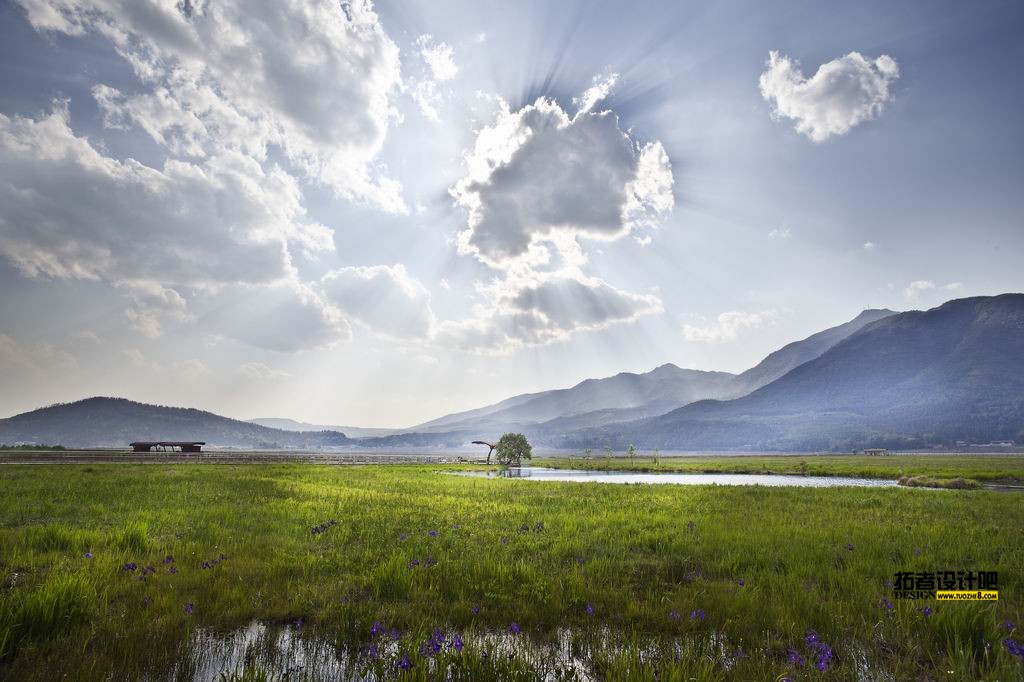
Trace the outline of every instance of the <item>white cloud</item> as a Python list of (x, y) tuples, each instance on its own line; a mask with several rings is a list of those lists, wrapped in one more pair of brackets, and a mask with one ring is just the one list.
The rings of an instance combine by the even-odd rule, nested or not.
[(283, 281), (267, 285), (238, 285), (226, 288), (211, 297), (210, 306), (199, 320), (200, 329), (259, 348), (282, 352), (291, 352), (326, 347), (351, 338), (351, 332), (348, 322), (310, 287), (293, 281)]
[(275, 369), (263, 363), (257, 362), (244, 363), (239, 368), (239, 372), (247, 378), (260, 381), (266, 381), (282, 379), (290, 377), (290, 374), (282, 370)]
[(438, 81), (448, 81), (455, 77), (458, 71), (458, 67), (454, 59), (454, 49), (445, 42), (436, 43), (429, 34), (418, 37), (415, 44), (419, 49), (419, 54), (429, 68), (434, 79)]
[(400, 85), (399, 50), (383, 31), (370, 1), (300, 3), (296, 2), (259, 3), (230, 0), (214, 3), (159, 3), (143, 0), (20, 0), (31, 23), (39, 30), (79, 35), (92, 32), (108, 38), (150, 91), (127, 95), (102, 84), (93, 91), (111, 126), (135, 123), (174, 154), (204, 157), (238, 151), (263, 162), (270, 146), (280, 147), (293, 166), (309, 178), (331, 186), (339, 196), (371, 202), (393, 212), (405, 210), (398, 183), (385, 177), (374, 165), (385, 138), (393, 110), (389, 97)]
[(408, 87), (410, 95), (425, 117), (436, 122), (440, 120), (439, 109), (451, 95), (451, 91), (445, 88), (443, 84), (453, 79), (459, 71), (454, 59), (454, 49), (445, 42), (436, 42), (431, 35), (426, 34), (421, 36), (413, 43), (421, 62), (414, 70), (415, 75), (410, 78)]
[(250, 158), (232, 152), (209, 160), (202, 166), (169, 159), (160, 170), (129, 160), (121, 161), (105, 156), (85, 138), (76, 136), (70, 128), (66, 108), (60, 107), (40, 120), (0, 115), (0, 203), (5, 207), (0, 223), (0, 255), (9, 259), (24, 275), (69, 279), (104, 279), (110, 281), (155, 281), (196, 285), (229, 282), (268, 282), (291, 275), (290, 244), (306, 250), (334, 249), (327, 229), (307, 218), (294, 180), (275, 166), (266, 171)]
[(578, 108), (578, 112), (588, 112), (592, 110), (596, 104), (605, 99), (610, 93), (618, 81), (619, 75), (616, 73), (610, 73), (606, 75), (594, 77), (592, 86), (585, 91), (581, 96), (573, 98), (573, 102)]
[(458, 235), (459, 253), (472, 254), (494, 267), (506, 267), (518, 258), (539, 264), (550, 257), (549, 248), (559, 236), (613, 241), (645, 226), (654, 226), (673, 206), (671, 164), (660, 142), (641, 144), (620, 128), (615, 113), (582, 111), (571, 119), (556, 102), (542, 98), (514, 113), (505, 106), (495, 122), (479, 131), (474, 148), (466, 157), (467, 175), (450, 190), (454, 199), (469, 211), (468, 227)]
[(739, 338), (741, 331), (749, 329), (756, 329), (775, 324), (782, 315), (780, 311), (773, 309), (759, 312), (729, 311), (721, 313), (716, 319), (714, 324), (702, 327), (690, 325), (683, 325), (682, 332), (685, 339), (692, 342), (712, 344), (721, 344), (735, 341)]
[(656, 296), (634, 294), (620, 290), (599, 279), (585, 276), (581, 272), (568, 269), (553, 273), (535, 273), (521, 277), (509, 277), (482, 288), (488, 304), (476, 306), (474, 317), (461, 321), (440, 323), (436, 339), (438, 344), (459, 349), (490, 353), (506, 353), (521, 347), (539, 345), (566, 340), (574, 333), (605, 329), (614, 324), (634, 322), (641, 316), (663, 311), (661, 302)]
[(868, 251), (873, 251), (876, 247), (875, 243), (870, 241), (868, 241), (863, 244), (863, 250)]
[(767, 69), (759, 78), (760, 91), (765, 100), (773, 105), (773, 117), (794, 119), (796, 130), (815, 142), (822, 142), (832, 136), (845, 134), (855, 126), (880, 114), (885, 104), (893, 98), (891, 87), (899, 76), (899, 68), (895, 60), (885, 54), (871, 61), (856, 51), (821, 65), (812, 78), (805, 78), (798, 62), (773, 50), (767, 63)]
[(348, 318), (359, 322), (376, 332), (398, 339), (427, 339), (432, 335), (435, 323), (434, 315), (431, 309), (430, 294), (422, 284), (410, 277), (402, 264), (391, 267), (384, 266), (340, 268), (330, 272), (321, 279), (319, 287), (325, 300), (335, 306)]
[(142, 335), (151, 338), (158, 338), (164, 333), (163, 320), (182, 321), (189, 319), (188, 307), (185, 299), (174, 289), (165, 287), (155, 282), (138, 281), (127, 285), (131, 302), (125, 313), (133, 328)]
[(781, 228), (776, 228), (771, 230), (768, 234), (769, 239), (789, 239), (792, 235), (792, 229), (788, 226), (784, 226)]
[(946, 292), (953, 293), (962, 290), (964, 285), (960, 282), (953, 282), (941, 285), (929, 280), (916, 280), (907, 285), (903, 291), (904, 298), (909, 302), (914, 303), (919, 303), (923, 296), (933, 292), (936, 293)]
[(651, 243), (651, 236), (636, 234), (641, 228), (654, 227), (674, 207), (672, 166), (660, 142), (641, 143), (621, 127), (612, 111), (593, 112), (596, 104), (608, 96), (618, 77), (612, 74), (594, 79), (594, 85), (574, 101), (580, 110), (571, 118), (556, 102), (543, 98), (514, 112), (500, 98), (494, 122), (478, 131), (473, 149), (466, 155), (467, 174), (449, 192), (468, 212), (467, 227), (455, 237), (459, 253), (474, 256), (501, 274), (491, 282), (476, 285), (482, 299), (468, 319), (440, 322), (434, 340), (440, 345), (487, 353), (505, 353), (521, 347), (563, 341), (578, 332), (599, 330), (662, 311), (661, 301), (655, 296), (629, 293), (586, 273), (582, 240), (613, 241), (631, 234), (641, 246)]

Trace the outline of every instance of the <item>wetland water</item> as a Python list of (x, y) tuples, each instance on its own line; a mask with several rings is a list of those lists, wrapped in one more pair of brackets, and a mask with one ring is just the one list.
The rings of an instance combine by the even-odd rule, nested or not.
[(535, 481), (580, 482), (593, 482), (619, 484), (669, 484), (692, 485), (758, 485), (774, 487), (895, 487), (899, 484), (894, 480), (856, 478), (832, 476), (775, 475), (763, 474), (716, 474), (652, 473), (558, 469), (538, 467), (513, 467), (506, 470), (473, 472), (451, 472), (457, 475), (477, 477), (521, 479)]

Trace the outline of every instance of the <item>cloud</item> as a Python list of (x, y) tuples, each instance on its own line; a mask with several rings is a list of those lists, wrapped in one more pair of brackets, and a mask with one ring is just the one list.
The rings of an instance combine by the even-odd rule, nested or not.
[(290, 377), (290, 374), (282, 370), (274, 369), (263, 363), (257, 362), (252, 362), (241, 365), (238, 372), (247, 378), (259, 381), (271, 381)]
[(554, 273), (534, 273), (528, 278), (509, 278), (482, 288), (488, 304), (475, 307), (475, 316), (463, 321), (441, 323), (438, 328), (437, 343), (459, 349), (490, 353), (506, 353), (524, 346), (533, 346), (566, 340), (574, 333), (605, 329), (615, 324), (634, 322), (641, 316), (661, 312), (663, 308), (660, 299), (651, 295), (640, 295), (622, 291), (597, 278), (588, 277), (577, 271), (568, 270)]
[(792, 235), (792, 229), (788, 226), (784, 226), (781, 228), (772, 229), (768, 234), (769, 239), (789, 239)]
[(211, 333), (263, 349), (281, 352), (291, 352), (328, 347), (351, 338), (349, 323), (311, 287), (292, 281), (283, 281), (268, 285), (237, 285), (218, 292), (212, 297), (211, 306), (198, 320), (200, 328)]
[(154, 281), (195, 285), (230, 282), (269, 282), (292, 275), (290, 245), (309, 251), (334, 249), (328, 229), (306, 217), (295, 181), (275, 166), (266, 171), (249, 157), (231, 152), (209, 160), (202, 166), (170, 159), (158, 170), (129, 159), (122, 161), (105, 156), (84, 137), (75, 136), (69, 125), (67, 108), (60, 106), (40, 120), (0, 115), (0, 203), (5, 207), (0, 223), (0, 253), (27, 276), (66, 279), (101, 279), (115, 282)]
[(795, 121), (795, 129), (815, 142), (822, 142), (834, 135), (843, 135), (859, 124), (880, 114), (885, 104), (892, 100), (892, 86), (899, 76), (899, 68), (895, 60), (885, 54), (871, 61), (856, 51), (821, 65), (813, 77), (808, 79), (803, 74), (799, 62), (771, 50), (765, 73), (761, 74), (759, 82), (761, 94), (771, 105), (774, 118), (787, 118)]
[(19, 371), (32, 371), (57, 368), (64, 370), (78, 368), (78, 362), (69, 352), (49, 343), (21, 343), (6, 333), (0, 332), (0, 368), (5, 373)]
[(663, 311), (661, 300), (654, 296), (626, 292), (586, 272), (583, 240), (614, 241), (631, 234), (640, 245), (651, 244), (651, 236), (636, 234), (642, 228), (654, 228), (674, 206), (672, 166), (660, 142), (642, 143), (621, 128), (614, 111), (593, 111), (598, 103), (607, 97), (619, 76), (611, 74), (595, 78), (591, 87), (573, 101), (579, 110), (572, 117), (553, 100), (542, 98), (514, 112), (500, 98), (494, 122), (478, 131), (473, 148), (465, 156), (467, 173), (449, 192), (468, 213), (466, 228), (455, 237), (459, 254), (475, 257), (499, 273), (491, 282), (476, 284), (481, 300), (469, 318), (438, 323), (433, 341), (439, 345), (484, 353), (508, 353), (518, 348), (562, 341), (576, 333), (599, 330)]
[(873, 251), (876, 247), (875, 243), (870, 241), (868, 241), (863, 244), (863, 250), (868, 251)]
[(133, 328), (142, 335), (152, 339), (161, 337), (163, 333), (163, 320), (184, 321), (190, 318), (186, 301), (175, 289), (165, 287), (155, 282), (135, 282), (127, 285), (131, 302), (125, 313)]
[(932, 281), (928, 280), (916, 280), (907, 285), (903, 291), (903, 296), (908, 302), (915, 303), (919, 302), (923, 296), (931, 292), (937, 292), (941, 291), (950, 292), (954, 292), (962, 290), (963, 284), (959, 282), (954, 282), (943, 285), (939, 285)]
[(443, 84), (453, 79), (459, 70), (454, 58), (454, 49), (445, 42), (436, 42), (430, 34), (423, 34), (413, 43), (421, 62), (418, 68), (414, 70), (415, 75), (409, 79), (409, 91), (412, 98), (426, 118), (436, 122), (440, 120), (439, 109), (451, 95), (451, 91), (444, 88)]
[(619, 75), (616, 73), (610, 73), (606, 75), (594, 77), (592, 86), (585, 91), (581, 96), (573, 98), (573, 102), (578, 108), (578, 112), (588, 112), (592, 110), (596, 104), (605, 99), (610, 93), (618, 81)]
[(422, 284), (410, 277), (402, 265), (395, 266), (347, 267), (334, 270), (325, 275), (318, 285), (324, 299), (336, 307), (345, 317), (359, 322), (377, 333), (399, 339), (428, 339), (434, 331), (435, 318), (431, 308), (430, 293)]
[(692, 342), (711, 344), (721, 344), (735, 341), (739, 338), (741, 330), (750, 329), (756, 329), (775, 324), (782, 315), (780, 311), (772, 309), (760, 312), (728, 311), (718, 315), (715, 324), (703, 327), (684, 325), (682, 329), (682, 333), (685, 339)]
[(295, 169), (310, 179), (328, 185), (341, 197), (370, 202), (390, 211), (405, 211), (399, 184), (381, 174), (374, 161), (384, 142), (393, 110), (390, 96), (400, 86), (399, 50), (384, 31), (369, 0), (342, 2), (249, 2), (230, 0), (214, 3), (156, 3), (140, 0), (19, 0), (35, 29), (77, 35), (93, 33), (105, 36), (128, 62), (147, 90), (128, 95), (100, 84), (93, 92), (110, 125), (122, 126), (132, 121), (174, 154), (203, 158), (236, 151), (263, 162), (271, 145), (280, 149)]
[(429, 68), (434, 79), (438, 81), (445, 81), (453, 79), (459, 70), (454, 60), (454, 49), (445, 42), (436, 43), (428, 33), (420, 36), (415, 43), (421, 57)]
[(450, 191), (457, 203), (468, 210), (468, 227), (457, 235), (459, 253), (470, 254), (495, 267), (505, 267), (519, 258), (539, 263), (550, 257), (549, 247), (557, 236), (612, 241), (656, 222), (674, 206), (672, 167), (660, 142), (641, 144), (620, 127), (615, 113), (582, 110), (572, 118), (554, 101), (543, 98), (513, 113), (505, 104), (496, 121), (479, 132), (473, 149), (466, 155), (467, 174)]

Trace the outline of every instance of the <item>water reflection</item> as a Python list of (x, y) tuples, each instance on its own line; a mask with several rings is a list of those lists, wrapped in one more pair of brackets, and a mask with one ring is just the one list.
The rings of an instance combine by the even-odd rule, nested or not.
[(846, 477), (754, 474), (642, 473), (617, 471), (607, 471), (556, 469), (540, 467), (511, 467), (503, 470), (488, 471), (452, 472), (458, 475), (491, 478), (511, 478), (544, 481), (577, 482), (592, 482), (626, 484), (736, 485), (757, 485), (773, 487), (896, 487), (897, 481)]

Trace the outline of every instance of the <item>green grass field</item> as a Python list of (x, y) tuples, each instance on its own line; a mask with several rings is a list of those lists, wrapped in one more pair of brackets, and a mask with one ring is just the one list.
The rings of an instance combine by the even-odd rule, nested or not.
[[(818, 680), (1024, 680), (1024, 661), (1006, 641), (1024, 640), (1009, 626), (1024, 618), (1024, 497), (1014, 493), (903, 489), (634, 486), (477, 479), (447, 475), (440, 466), (196, 465), (9, 465), (0, 468), (0, 677), (14, 680), (191, 679), (203, 658), (203, 638), (263, 622), (304, 641), (321, 641), (364, 679), (401, 679)], [(890, 601), (895, 571), (998, 570), (999, 602)], [(1019, 465), (943, 458), (909, 474), (1020, 477)], [(312, 664), (285, 676), (258, 663), (241, 661), (224, 679), (318, 679)], [(898, 457), (867, 463), (830, 458), (830, 466), (855, 474), (903, 464)], [(731, 459), (663, 461), (659, 467), (743, 466)], [(575, 667), (556, 655), (555, 641), (575, 659)], [(760, 458), (774, 472), (779, 458)], [(318, 535), (310, 529), (336, 519)]]

